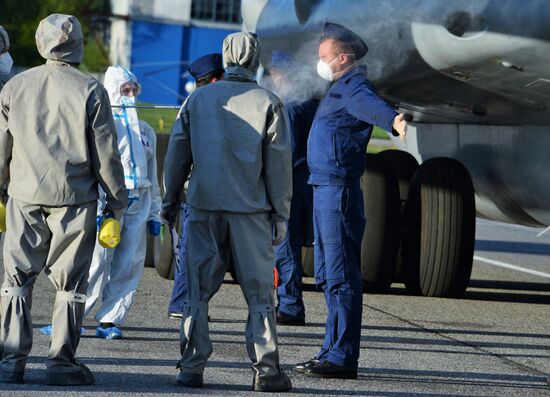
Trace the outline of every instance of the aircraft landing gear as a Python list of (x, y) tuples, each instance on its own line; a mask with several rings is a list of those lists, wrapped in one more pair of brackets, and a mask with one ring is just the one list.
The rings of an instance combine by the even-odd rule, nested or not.
[(423, 163), (415, 173), (410, 185), (404, 220), (404, 281), (408, 290), (413, 293), (419, 293), (425, 296), (457, 298), (461, 296), (467, 288), (471, 274), (475, 236), (475, 205), (473, 185), (469, 173), (460, 162), (449, 158), (433, 158)]
[(361, 270), (364, 288), (365, 292), (386, 293), (395, 277), (396, 257), (399, 245), (400, 211), (399, 193), (397, 176), (391, 165), (378, 155), (367, 154), (366, 169), (361, 180), (365, 206), (365, 214), (367, 221), (366, 229), (363, 238), (361, 249)]

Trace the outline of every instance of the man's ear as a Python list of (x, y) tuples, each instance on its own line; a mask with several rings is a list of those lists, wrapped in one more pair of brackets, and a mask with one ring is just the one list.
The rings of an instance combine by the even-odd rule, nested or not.
[(349, 56), (343, 53), (342, 53), (338, 55), (339, 64), (342, 65), (347, 64), (349, 60)]

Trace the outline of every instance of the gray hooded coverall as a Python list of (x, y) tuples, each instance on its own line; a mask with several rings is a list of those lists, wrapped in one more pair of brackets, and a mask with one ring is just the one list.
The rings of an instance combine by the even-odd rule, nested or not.
[(249, 311), (246, 328), (246, 346), (256, 377), (277, 376), (280, 372), (274, 308), (272, 222), (288, 220), (291, 195), (291, 140), (280, 100), (272, 93), (258, 86), (251, 78), (259, 63), (258, 41), (251, 35), (235, 33), (224, 40), (224, 64), (227, 68), (226, 79), (200, 88), (190, 96), (182, 108), (180, 125), (173, 129), (164, 166), (166, 192), (163, 203), (164, 212), (173, 213), (179, 208), (185, 181), (193, 164), (193, 172), (189, 184), (187, 203), (190, 207), (187, 247), (187, 259), (188, 295), (184, 303), (182, 325), (180, 333), (182, 357), (178, 365), (183, 373), (202, 374), (212, 350), (208, 327), (208, 302), (221, 286), (227, 267), (225, 260), (227, 251), (231, 252), (237, 277), (248, 305)]
[(5, 85), (0, 95), (0, 186), (8, 185), (7, 224), (3, 253), (5, 272), (1, 293), (0, 342), (3, 348), (0, 364), (0, 381), (21, 382), (27, 358), (32, 346), (32, 324), (30, 312), (33, 284), (43, 269), (57, 290), (52, 320), (52, 332), (47, 364), (48, 382), (55, 377), (70, 382), (71, 374), (79, 375), (83, 368), (75, 359), (86, 298), (87, 279), (96, 237), (96, 211), (99, 183), (107, 195), (107, 207), (117, 216), (128, 203), (123, 171), (117, 144), (117, 136), (107, 92), (97, 80), (73, 67), (83, 60), (83, 40), (80, 24), (74, 16), (54, 14), (41, 21), (36, 33), (36, 41), (40, 55), (47, 60), (45, 65), (33, 68), (14, 77)]

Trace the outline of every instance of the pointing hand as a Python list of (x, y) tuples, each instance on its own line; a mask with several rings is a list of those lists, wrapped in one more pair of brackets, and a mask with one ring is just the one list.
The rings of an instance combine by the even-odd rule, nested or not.
[(394, 130), (398, 132), (399, 136), (402, 141), (406, 136), (407, 130), (407, 123), (405, 119), (405, 115), (404, 114), (400, 114), (394, 118), (393, 124), (392, 126)]

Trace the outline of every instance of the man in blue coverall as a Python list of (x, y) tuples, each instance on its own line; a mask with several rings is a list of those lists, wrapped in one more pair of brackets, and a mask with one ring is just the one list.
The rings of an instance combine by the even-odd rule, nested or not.
[(314, 99), (304, 97), (304, 92), (298, 88), (296, 84), (303, 74), (311, 72), (284, 51), (273, 51), (270, 72), (277, 93), (283, 101), (290, 128), (292, 141), (293, 181), (293, 194), (291, 204), (291, 209), (287, 235), (281, 244), (275, 247), (276, 268), (279, 279), (277, 290), (278, 301), (276, 321), (278, 325), (290, 325), (301, 326), (305, 325), (305, 310), (302, 295), (302, 265), (301, 250), (304, 245), (311, 245), (312, 231), (313, 188), (308, 184), (309, 172), (307, 165), (307, 140), (319, 101)]
[[(182, 204), (180, 220), (181, 226), (181, 234), (179, 244), (179, 264), (174, 276), (174, 284), (168, 310), (170, 318), (180, 320), (182, 315), (184, 299), (187, 292), (186, 253), (187, 235), (189, 211), (187, 204)], [(224, 75), (224, 70), (222, 62), (222, 55), (217, 53), (202, 56), (189, 65), (189, 72), (195, 80), (197, 88), (223, 79)], [(179, 128), (181, 122), (174, 122), (175, 128)]]
[(294, 371), (310, 377), (356, 379), (360, 346), (362, 310), (362, 283), (360, 257), (361, 243), (366, 223), (360, 180), (365, 168), (366, 150), (374, 124), (396, 135), (405, 136), (407, 125), (403, 114), (398, 114), (376, 94), (375, 90), (367, 78), (365, 68), (355, 64), (368, 52), (367, 44), (355, 33), (337, 24), (327, 23), (324, 28), (319, 47), (318, 75), (332, 82), (318, 108), (309, 136), (307, 161), (310, 171), (309, 183), (314, 186), (315, 276), (317, 285), (323, 288), (328, 311), (324, 344), (314, 359), (296, 365)]

